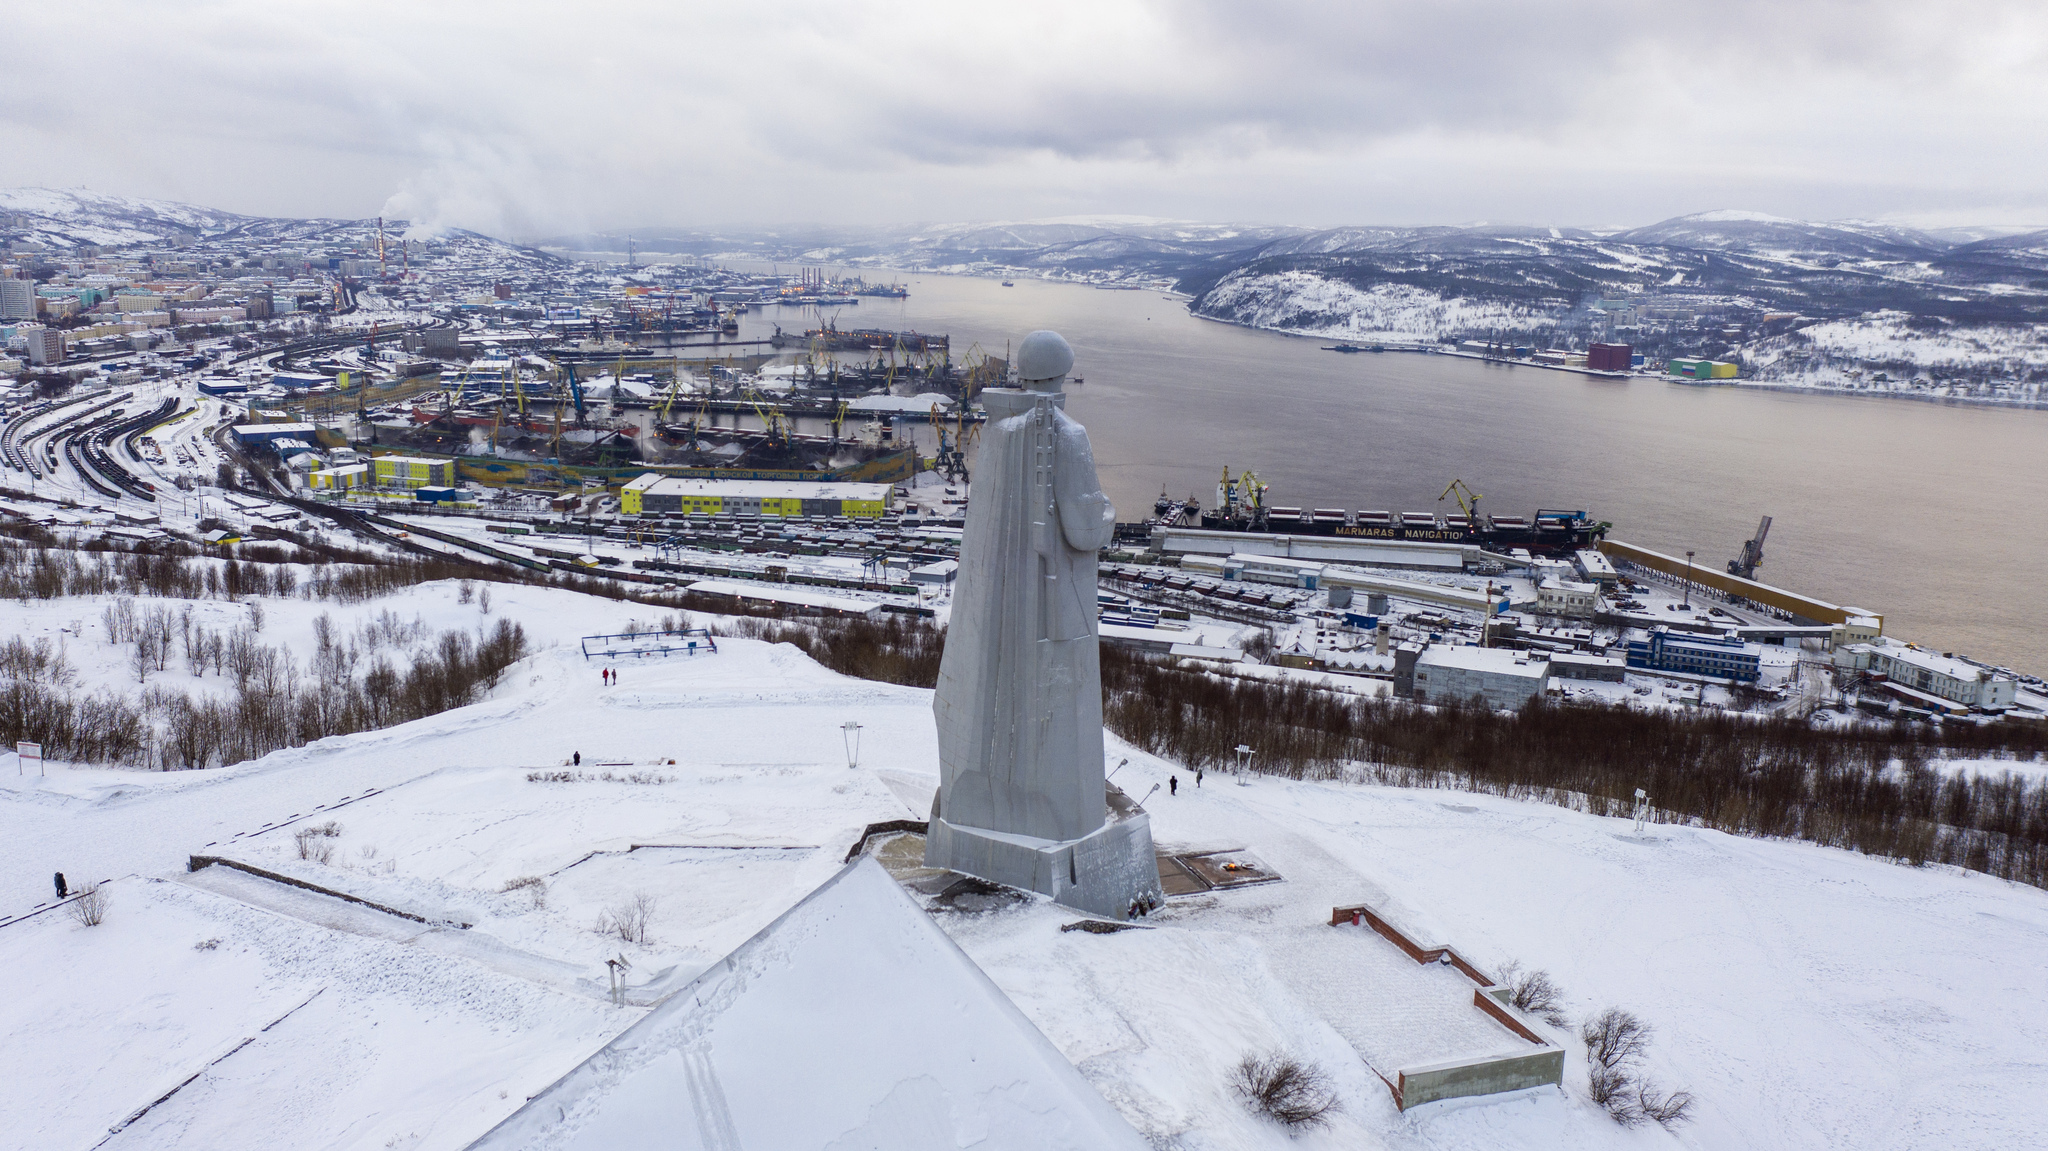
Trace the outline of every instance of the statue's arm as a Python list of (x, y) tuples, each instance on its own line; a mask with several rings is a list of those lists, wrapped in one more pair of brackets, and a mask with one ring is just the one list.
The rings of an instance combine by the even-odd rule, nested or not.
[(1095, 551), (1107, 545), (1113, 537), (1115, 510), (1107, 496), (1101, 491), (1086, 429), (1061, 413), (1058, 419), (1055, 451), (1054, 496), (1062, 533), (1069, 547), (1082, 551)]

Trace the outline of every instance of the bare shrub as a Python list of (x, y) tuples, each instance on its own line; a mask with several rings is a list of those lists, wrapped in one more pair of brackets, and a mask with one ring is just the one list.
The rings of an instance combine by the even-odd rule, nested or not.
[(464, 605), (472, 603), (474, 598), (475, 590), (473, 583), (468, 580), (464, 580), (459, 583), (458, 603)]
[(537, 910), (546, 907), (547, 886), (545, 880), (538, 876), (524, 876), (507, 881), (501, 889), (501, 893), (510, 893), (522, 890), (528, 894), (532, 908)]
[(1631, 1013), (1620, 1008), (1611, 1008), (1585, 1021), (1581, 1029), (1581, 1038), (1588, 1048), (1588, 1059), (1606, 1068), (1616, 1069), (1638, 1062), (1646, 1050), (1653, 1029)]
[(216, 951), (222, 941), (217, 936), (195, 942), (192, 948), (196, 951)]
[(1606, 1067), (1594, 1062), (1589, 1069), (1589, 1087), (1592, 1100), (1607, 1111), (1616, 1122), (1624, 1126), (1636, 1126), (1644, 1120), (1637, 1098), (1637, 1092), (1629, 1069), (1624, 1067)]
[(85, 886), (69, 904), (72, 915), (79, 924), (86, 927), (94, 927), (102, 924), (109, 902), (109, 896), (100, 884), (95, 882)]
[(1643, 1115), (1667, 1128), (1690, 1122), (1694, 1098), (1691, 1093), (1683, 1090), (1661, 1093), (1652, 1085), (1646, 1083), (1638, 1088), (1637, 1101)]
[(293, 835), (300, 859), (326, 864), (332, 861), (334, 847), (331, 841), (341, 835), (341, 826), (333, 820), (321, 825), (310, 825), (302, 828)]
[(491, 594), (488, 585), (478, 589), (477, 601), (481, 614), (489, 615), (491, 608)]
[(1665, 1092), (1639, 1072), (1653, 1028), (1625, 1010), (1610, 1008), (1582, 1024), (1580, 1037), (1587, 1045), (1590, 1097), (1623, 1126), (1636, 1126), (1650, 1120), (1668, 1128), (1690, 1121), (1694, 1097), (1684, 1090)]
[(636, 893), (631, 900), (619, 903), (600, 914), (595, 928), (600, 934), (615, 935), (622, 941), (645, 945), (649, 939), (648, 929), (650, 920), (656, 906), (656, 899), (645, 893)]
[(1524, 971), (1518, 962), (1510, 961), (1501, 969), (1499, 985), (1509, 990), (1509, 1002), (1516, 1009), (1539, 1018), (1554, 1026), (1563, 1026), (1568, 1020), (1563, 1011), (1563, 991), (1545, 971)]
[(1252, 1111), (1272, 1118), (1291, 1130), (1323, 1125), (1339, 1105), (1327, 1075), (1318, 1068), (1282, 1054), (1274, 1053), (1263, 1056), (1246, 1055), (1232, 1073), (1231, 1086)]

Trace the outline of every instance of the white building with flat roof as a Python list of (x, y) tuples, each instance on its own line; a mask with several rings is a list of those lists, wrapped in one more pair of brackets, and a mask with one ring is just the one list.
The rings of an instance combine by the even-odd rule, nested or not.
[(2016, 682), (1969, 662), (1895, 643), (1871, 646), (1869, 672), (1909, 688), (1979, 710), (2002, 711), (2015, 706)]
[(1413, 698), (1418, 702), (1450, 703), (1478, 696), (1494, 709), (1514, 711), (1545, 690), (1549, 675), (1549, 659), (1537, 653), (1471, 646), (1431, 645), (1417, 656), (1414, 671)]
[(1545, 578), (1538, 584), (1537, 609), (1540, 613), (1578, 618), (1592, 618), (1597, 610), (1598, 588), (1591, 583)]

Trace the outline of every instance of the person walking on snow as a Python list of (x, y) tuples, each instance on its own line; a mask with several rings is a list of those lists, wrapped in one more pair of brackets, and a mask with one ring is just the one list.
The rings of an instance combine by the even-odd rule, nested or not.
[(1169, 780), (1169, 790), (1170, 796), (1177, 796), (1178, 782), (1177, 775), (1170, 775)]
[(66, 879), (62, 872), (55, 872), (53, 879), (56, 896), (60, 900), (68, 896), (68, 887)]
[(580, 768), (580, 751), (572, 752), (572, 765)]
[(1202, 786), (1202, 782), (1204, 773), (1202, 769), (1196, 768), (1195, 785), (1198, 789)]

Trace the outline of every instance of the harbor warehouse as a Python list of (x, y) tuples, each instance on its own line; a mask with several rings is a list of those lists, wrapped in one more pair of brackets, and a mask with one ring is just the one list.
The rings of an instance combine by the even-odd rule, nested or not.
[(890, 484), (801, 481), (700, 479), (662, 476), (649, 472), (621, 487), (620, 510), (627, 515), (691, 514), (751, 514), (765, 516), (825, 516), (880, 517), (893, 506), (894, 489)]

